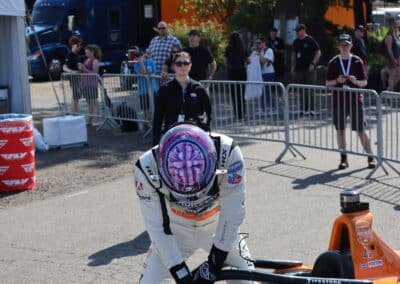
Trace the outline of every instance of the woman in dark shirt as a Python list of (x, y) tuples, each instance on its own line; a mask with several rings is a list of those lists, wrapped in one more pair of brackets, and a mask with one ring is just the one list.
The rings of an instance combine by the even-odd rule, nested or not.
[(181, 51), (181, 47), (178, 45), (174, 45), (171, 50), (170, 56), (167, 59), (162, 67), (162, 69), (161, 76), (165, 78), (169, 75), (167, 74), (172, 74), (174, 73), (173, 66), (173, 58), (177, 53)]
[[(228, 66), (228, 80), (237, 81), (246, 81), (247, 79), (246, 65), (249, 63), (248, 54), (240, 34), (237, 32), (233, 32), (229, 38), (229, 43), (225, 50), (224, 57), (224, 64)], [(236, 119), (242, 119), (245, 113), (244, 89), (245, 85), (243, 84), (231, 84), (230, 88), (231, 98), (233, 103), (233, 107), (234, 113)]]
[[(80, 72), (82, 65), (79, 61), (79, 57), (78, 54), (81, 48), (82, 40), (76, 36), (72, 36), (69, 41), (70, 51), (67, 56), (65, 62), (63, 66), (63, 71), (69, 73), (75, 74)], [(70, 76), (69, 78), (72, 91), (72, 101), (71, 112), (74, 113), (78, 112), (78, 102), (81, 97), (80, 90), (80, 82), (79, 77), (75, 76)]]
[(178, 52), (173, 59), (173, 66), (175, 78), (167, 84), (160, 87), (156, 97), (153, 121), (153, 146), (158, 144), (162, 134), (173, 124), (177, 122), (192, 121), (205, 130), (209, 130), (211, 118), (211, 103), (205, 88), (199, 82), (194, 80), (189, 77), (189, 72), (192, 65), (190, 55), (186, 52)]
[(400, 22), (393, 20), (390, 26), (387, 34), (384, 39), (385, 45), (385, 51), (386, 67), (388, 71), (389, 76), (388, 81), (388, 90), (393, 92), (395, 88), (400, 79), (400, 41), (399, 26)]

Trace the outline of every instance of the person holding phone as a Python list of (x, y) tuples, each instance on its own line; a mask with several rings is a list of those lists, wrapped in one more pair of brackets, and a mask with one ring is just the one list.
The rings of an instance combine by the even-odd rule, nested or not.
[(346, 89), (353, 88), (364, 88), (367, 84), (367, 74), (364, 62), (357, 56), (351, 53), (352, 43), (352, 39), (350, 35), (346, 34), (341, 34), (338, 39), (338, 46), (340, 53), (331, 59), (328, 64), (326, 85), (333, 87), (342, 87), (344, 91), (333, 90), (333, 120), (337, 133), (337, 140), (339, 148), (341, 152), (341, 158), (338, 169), (344, 169), (349, 166), (346, 151), (346, 141), (345, 130), (347, 117), (350, 117), (352, 130), (356, 131), (362, 145), (366, 153), (371, 154), (368, 158), (368, 168), (374, 168), (376, 165), (372, 153), (370, 140), (365, 130), (364, 107), (364, 99), (362, 93), (354, 91), (346, 91)]

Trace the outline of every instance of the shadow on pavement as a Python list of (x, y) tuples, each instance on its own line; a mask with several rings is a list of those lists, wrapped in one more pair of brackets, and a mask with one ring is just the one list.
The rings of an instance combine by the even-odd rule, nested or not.
[(108, 248), (104, 249), (89, 256), (89, 261), (88, 266), (99, 266), (106, 265), (112, 262), (113, 259), (118, 259), (126, 257), (134, 256), (146, 253), (151, 243), (147, 232), (143, 232), (132, 240), (127, 242), (121, 243)]
[(275, 163), (271, 161), (264, 161), (256, 159), (251, 159), (253, 160), (268, 165), (255, 167), (255, 169), (261, 172), (292, 179), (293, 190), (305, 190), (314, 185), (322, 184), (325, 186), (342, 190), (351, 189), (358, 189), (362, 195), (381, 202), (392, 205), (394, 210), (400, 211), (400, 194), (399, 177), (392, 178), (388, 178), (385, 176), (367, 180), (361, 176), (356, 174), (367, 170), (364, 168), (355, 169), (351, 171), (346, 170), (346, 171), (333, 170), (323, 171), (320, 169), (308, 167), (296, 164), (299, 160), (292, 160), (281, 163)]

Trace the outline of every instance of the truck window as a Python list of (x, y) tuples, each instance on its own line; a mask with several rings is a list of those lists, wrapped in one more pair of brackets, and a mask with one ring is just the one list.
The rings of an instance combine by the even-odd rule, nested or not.
[(73, 10), (68, 12), (68, 16), (74, 16), (74, 22), (75, 26), (77, 26), (81, 24), (82, 20), (82, 16), (80, 12), (81, 11), (75, 10)]
[(41, 24), (50, 25), (54, 25), (62, 23), (64, 13), (64, 9), (61, 7), (36, 7), (33, 9), (32, 16), (32, 24), (36, 25)]
[(109, 21), (111, 30), (112, 29), (120, 29), (120, 24), (121, 26), (120, 19), (120, 11), (118, 10), (111, 10), (109, 16)]

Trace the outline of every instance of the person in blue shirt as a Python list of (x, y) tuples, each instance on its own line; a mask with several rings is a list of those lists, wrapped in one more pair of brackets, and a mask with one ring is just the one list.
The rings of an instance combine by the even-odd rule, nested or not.
[[(144, 120), (150, 120), (149, 107), (150, 109), (150, 101), (155, 101), (150, 96), (150, 92), (149, 87), (148, 80), (152, 80), (151, 81), (152, 94), (156, 94), (158, 90), (158, 83), (156, 78), (139, 77), (137, 80), (137, 95), (139, 96), (140, 104), (140, 108), (144, 114)], [(137, 51), (135, 55), (137, 62), (134, 63), (133, 67), (135, 74), (143, 74), (148, 75), (156, 73), (156, 66), (154, 60), (150, 58), (147, 58), (145, 53), (141, 51)]]

